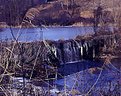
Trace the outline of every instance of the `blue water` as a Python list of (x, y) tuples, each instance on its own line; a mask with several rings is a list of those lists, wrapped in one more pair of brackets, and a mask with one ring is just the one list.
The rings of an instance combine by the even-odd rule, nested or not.
[[(56, 87), (60, 90), (64, 90), (64, 86), (66, 85), (66, 87), (68, 90), (72, 90), (72, 88), (80, 91), (82, 95), (83, 94), (84, 94), (89, 91), (89, 90), (93, 85), (96, 81), (101, 71), (101, 69), (98, 69), (96, 72), (92, 73), (90, 73), (92, 72), (88, 69), (92, 67), (98, 68), (101, 67), (103, 63), (86, 61), (81, 61), (83, 62), (72, 63), (65, 65), (63, 69), (65, 70), (63, 70), (64, 76), (63, 74), (64, 78), (59, 79), (55, 80), (54, 84), (58, 86)], [(108, 92), (111, 87), (112, 92), (113, 90), (114, 92), (115, 87), (118, 83), (117, 84), (118, 80), (120, 83), (121, 79), (120, 78), (121, 74), (115, 69), (111, 66), (106, 67), (105, 65), (105, 68), (103, 68), (102, 72), (98, 81), (94, 87), (94, 89), (95, 91), (92, 90), (93, 92), (97, 92), (96, 90), (98, 89), (99, 92), (99, 90), (103, 90), (107, 92)], [(109, 82), (113, 83), (112, 84), (112, 85), (110, 88)], [(97, 94), (99, 95), (92, 95), (95, 96), (100, 96), (99, 93)], [(117, 64), (113, 63), (111, 63), (115, 66)]]
[[(47, 40), (57, 40), (61, 39), (65, 40), (74, 38), (79, 35), (93, 34), (94, 33), (93, 28), (94, 27), (50, 27), (46, 28), (22, 28), (23, 29), (16, 28), (12, 28), (12, 33), (10, 29), (10, 28), (3, 29), (0, 33), (1, 40), (14, 40), (14, 38), (12, 37), (16, 37), (17, 39), (17, 36), (19, 41), (29, 41), (44, 40), (42, 39)], [(13, 32), (13, 35), (12, 34)]]
[(103, 63), (104, 62), (99, 61), (95, 62), (93, 61), (81, 60), (83, 61), (71, 62), (67, 63), (60, 66), (58, 70), (58, 72), (62, 74), (64, 76), (65, 76), (79, 72), (83, 70), (85, 70), (89, 68), (97, 67), (101, 67)]

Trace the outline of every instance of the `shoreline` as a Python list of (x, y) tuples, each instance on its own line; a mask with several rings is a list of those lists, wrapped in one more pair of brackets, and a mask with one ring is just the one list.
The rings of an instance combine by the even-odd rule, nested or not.
[[(93, 24), (85, 24), (87, 25), (79, 24), (75, 24), (71, 25), (64, 26), (58, 25), (50, 25), (48, 26), (44, 25), (40, 26), (36, 25), (32, 26), (26, 25), (27, 26), (23, 25), (24, 26), (20, 25), (16, 26), (10, 26), (13, 28), (32, 28), (45, 27), (53, 27), (51, 28), (60, 27), (86, 27), (93, 26)], [(4, 22), (0, 22), (1, 24), (0, 25), (0, 29), (5, 28), (7, 28), (11, 27)], [(2, 25), (2, 23), (3, 23), (3, 24)]]

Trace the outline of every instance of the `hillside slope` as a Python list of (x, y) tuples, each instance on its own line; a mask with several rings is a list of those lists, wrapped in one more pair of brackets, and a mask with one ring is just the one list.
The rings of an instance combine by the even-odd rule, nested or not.
[(94, 19), (94, 13), (93, 13), (95, 9), (99, 6), (100, 6), (106, 11), (105, 14), (103, 15), (108, 14), (105, 16), (109, 17), (111, 15), (107, 11), (111, 11), (115, 8), (119, 8), (121, 4), (121, 1), (119, 0), (88, 0), (53, 0), (55, 1), (51, 2), (37, 6), (28, 10), (27, 14), (26, 12), (26, 17), (28, 21), (35, 25), (42, 25), (40, 24), (47, 25), (63, 25), (63, 26), (67, 25), (71, 25), (79, 23), (84, 25), (91, 24), (93, 23)]
[[(27, 13), (26, 12), (26, 16), (31, 22), (32, 20), (32, 23), (36, 25), (36, 24), (39, 25), (43, 24), (46, 25), (71, 25), (77, 22), (81, 22), (82, 21), (86, 19), (82, 17), (81, 14), (82, 11), (89, 9), (88, 6), (92, 6), (90, 2), (92, 0), (86, 0), (88, 1), (80, 0), (84, 2), (80, 2), (79, 0), (78, 0), (76, 2), (67, 2), (64, 0), (59, 0), (49, 3), (44, 4), (36, 7), (34, 8), (29, 9)], [(89, 18), (90, 19), (86, 21), (91, 22), (91, 18), (93, 17), (91, 9), (89, 13), (90, 14), (91, 14)], [(77, 2), (78, 1), (81, 3), (79, 4), (77, 4)]]
[[(116, 22), (120, 20), (117, 20), (119, 19), (121, 11), (121, 0), (8, 0), (1, 0), (0, 3), (0, 22), (0, 26), (2, 26), (1, 24), (5, 24), (15, 26), (19, 26), (24, 18), (24, 21), (23, 26), (34, 24), (36, 26), (44, 25), (49, 26), (55, 26), (60, 25), (62, 26), (80, 24), (78, 25), (83, 25), (92, 24), (94, 21), (94, 15), (93, 13), (96, 8), (100, 5), (103, 9), (104, 10), (113, 11), (112, 14), (116, 14), (116, 16), (114, 16)], [(107, 17), (111, 16), (109, 13), (108, 16), (106, 15)], [(119, 11), (117, 11), (118, 8)], [(115, 8), (116, 10), (114, 10)], [(26, 17), (25, 19), (24, 17)], [(106, 17), (105, 19), (107, 19)], [(118, 16), (118, 19), (117, 18)]]

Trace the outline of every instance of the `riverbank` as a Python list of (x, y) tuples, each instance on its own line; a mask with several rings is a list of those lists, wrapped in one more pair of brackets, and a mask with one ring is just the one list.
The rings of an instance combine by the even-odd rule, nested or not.
[(23, 24), (16, 26), (10, 26), (6, 24), (7, 23), (1, 24), (4, 22), (0, 22), (0, 29), (5, 28), (11, 28), (9, 27), (14, 28), (48, 28), (52, 27), (50, 28), (61, 27), (85, 27), (94, 26), (91, 24), (86, 24), (84, 25), (80, 23), (79, 24), (75, 24), (66, 26), (58, 25), (48, 25), (50, 26), (45, 25), (39, 26), (28, 24), (27, 26), (27, 23), (24, 27), (24, 24)]

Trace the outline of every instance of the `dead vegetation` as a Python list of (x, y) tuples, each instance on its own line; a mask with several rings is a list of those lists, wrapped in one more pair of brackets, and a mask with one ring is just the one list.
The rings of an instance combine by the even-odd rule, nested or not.
[[(50, 60), (49, 66), (46, 66), (50, 48), (54, 48), (53, 45), (54, 44), (55, 44), (57, 48), (57, 42), (68, 44), (71, 40), (63, 41), (56, 41), (58, 42), (52, 41), (47, 41), (48, 43), (40, 41), (30, 42), (18, 42), (17, 40), (9, 42), (1, 41), (0, 46), (0, 71), (1, 79), (0, 77), (1, 89), (1, 95), (10, 96), (49, 96), (52, 94), (57, 94), (61, 96), (66, 95), (68, 96), (70, 94), (73, 96), (78, 95), (82, 95), (87, 96), (86, 94), (88, 94), (88, 96), (92, 96), (93, 94), (97, 94), (105, 95), (110, 94), (107, 92), (110, 92), (111, 96), (113, 94), (117, 94), (117, 95), (120, 94), (119, 90), (119, 86), (120, 86), (119, 82), (115, 83), (112, 80), (111, 83), (115, 85), (113, 90), (111, 92), (110, 85), (109, 86), (109, 90), (106, 89), (107, 91), (101, 90), (103, 86), (106, 82), (100, 81), (103, 80), (105, 81), (105, 79), (101, 79), (99, 78), (103, 78), (102, 75), (102, 69), (100, 68), (91, 68), (87, 71), (82, 71), (79, 73), (74, 73), (77, 75), (72, 75), (72, 77), (71, 76), (65, 77), (62, 76), (63, 79), (67, 81), (63, 81), (65, 82), (63, 86), (64, 90), (60, 90), (54, 93), (51, 93), (52, 90), (56, 89), (56, 87), (57, 85), (50, 84), (49, 79), (51, 78), (47, 77), (52, 74), (54, 74), (55, 75), (57, 70), (55, 68), (55, 64), (58, 62), (53, 62), (53, 64)], [(90, 82), (85, 78), (89, 77), (87, 75), (88, 71), (90, 75), (91, 74), (90, 80), (92, 78), (94, 74), (96, 74), (100, 77), (96, 77), (100, 80), (95, 81), (97, 82)], [(77, 76), (74, 84), (71, 89), (67, 86), (68, 84), (67, 85), (68, 79), (71, 78), (75, 78), (73, 76)], [(90, 88), (81, 89), (77, 90), (78, 88), (82, 88), (81, 87), (80, 83), (85, 83), (86, 81), (89, 85), (85, 85), (89, 87), (90, 87)], [(105, 60), (105, 64), (109, 63), (110, 64), (111, 64), (110, 59), (107, 58), (103, 60)], [(115, 71), (115, 77), (116, 75), (118, 79), (119, 77), (120, 71)], [(34, 83), (42, 84), (46, 85), (45, 87), (41, 86), (35, 86)], [(99, 82), (103, 85), (98, 84), (102, 87), (96, 87), (95, 87), (97, 84), (98, 81)], [(110, 78), (110, 75), (113, 79), (114, 77), (111, 75), (114, 73), (110, 72), (108, 78)], [(55, 81), (58, 78), (56, 77), (52, 78), (51, 79)], [(93, 38), (88, 37), (90, 38), (82, 38), (83, 39), (88, 40)], [(79, 81), (81, 77), (82, 78), (85, 80), (83, 81)], [(108, 42), (110, 42), (110, 38), (106, 39), (105, 37), (105, 40), (109, 40)], [(75, 42), (78, 43), (80, 39), (78, 38), (77, 42), (76, 40)], [(109, 44), (109, 43), (105, 46), (109, 47)], [(110, 81), (107, 81), (107, 83), (110, 83)], [(110, 43), (111, 46), (113, 44), (111, 43)], [(92, 89), (90, 83), (92, 86), (93, 88)], [(56, 74), (60, 75), (59, 73)], [(95, 40), (97, 40), (96, 37)], [(50, 69), (47, 68), (50, 67)], [(105, 67), (108, 68), (110, 67)], [(19, 79), (17, 78), (20, 77)], [(83, 72), (83, 76), (82, 75)], [(94, 83), (94, 85), (91, 84), (93, 84)]]

